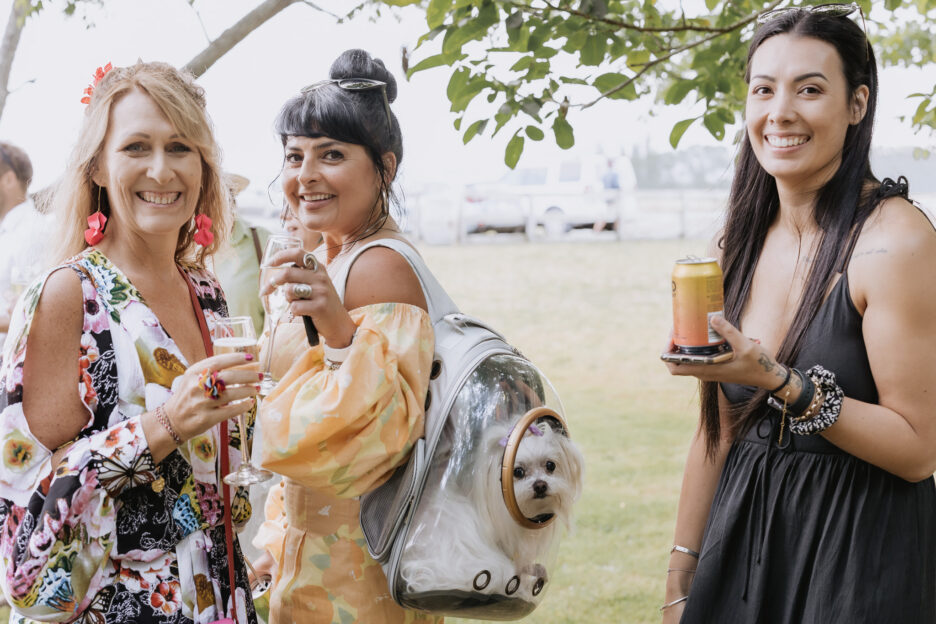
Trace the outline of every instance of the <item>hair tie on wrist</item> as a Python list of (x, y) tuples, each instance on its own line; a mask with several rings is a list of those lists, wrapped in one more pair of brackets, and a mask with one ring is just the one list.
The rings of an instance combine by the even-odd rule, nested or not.
[(781, 384), (774, 389), (769, 391), (770, 394), (775, 394), (781, 390), (790, 381), (792, 373), (792, 367), (788, 366), (787, 365), (784, 379)]

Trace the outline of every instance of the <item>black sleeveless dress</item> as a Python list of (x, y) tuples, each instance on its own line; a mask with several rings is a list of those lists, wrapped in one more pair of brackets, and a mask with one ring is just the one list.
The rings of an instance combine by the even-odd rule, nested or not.
[[(928, 624), (936, 622), (936, 489), (933, 478), (912, 484), (844, 452), (821, 437), (792, 435), (787, 428), (779, 445), (779, 413), (765, 406), (762, 420), (731, 447), (712, 504), (697, 569), (681, 624)], [(834, 373), (846, 396), (874, 404), (878, 398), (862, 336), (862, 318), (852, 303), (845, 271), (810, 325), (795, 367), (803, 371), (818, 363)], [(751, 396), (753, 388), (723, 383), (722, 388), (729, 401), (736, 404)]]

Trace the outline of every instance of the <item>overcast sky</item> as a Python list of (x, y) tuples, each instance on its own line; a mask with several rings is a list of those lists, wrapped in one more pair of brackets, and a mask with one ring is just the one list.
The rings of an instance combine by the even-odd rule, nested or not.
[[(448, 69), (440, 68), (417, 74), (407, 83), (399, 66), (402, 45), (411, 46), (427, 28), (418, 10), (404, 11), (402, 23), (385, 16), (378, 24), (361, 19), (339, 26), (329, 17), (301, 4), (288, 8), (249, 36), (217, 63), (199, 80), (207, 91), (209, 108), (223, 152), (224, 167), (250, 177), (253, 189), (265, 188), (275, 177), (281, 161), (281, 146), (272, 131), (272, 121), (281, 104), (305, 85), (325, 77), (332, 61), (342, 50), (361, 46), (384, 60), (399, 80), (400, 94), (393, 106), (403, 129), (405, 155), (401, 172), (404, 190), (430, 182), (460, 183), (498, 178), (504, 171), (503, 150), (509, 135), (477, 138), (464, 147), (445, 96)], [(84, 108), (79, 99), (95, 68), (108, 62), (125, 66), (138, 58), (184, 64), (208, 43), (196, 15), (185, 0), (105, 0), (105, 6), (87, 12), (95, 26), (88, 29), (80, 18), (65, 18), (55, 2), (27, 22), (11, 73), (9, 98), (0, 123), (0, 137), (22, 146), (32, 157), (36, 173), (33, 191), (53, 181), (59, 174), (74, 143)], [(573, 117), (578, 151), (628, 152), (637, 145), (667, 150), (669, 130), (676, 121), (699, 113), (700, 109), (657, 107), (647, 100), (636, 104), (607, 101)], [(913, 91), (930, 89), (936, 80), (936, 70), (923, 73), (910, 70), (889, 70), (883, 73), (876, 144), (894, 146), (933, 144), (933, 139), (913, 135), (907, 124), (896, 121), (898, 114), (911, 115), (916, 104), (903, 98)], [(197, 0), (207, 33), (214, 38), (257, 3), (249, 0)], [(683, 138), (683, 144), (717, 144), (704, 129), (694, 128)], [(535, 150), (555, 151), (543, 146), (526, 144), (531, 158), (544, 158)], [(13, 0), (0, 0), (0, 18), (5, 20)], [(343, 0), (325, 0), (321, 5), (339, 8), (350, 4)]]

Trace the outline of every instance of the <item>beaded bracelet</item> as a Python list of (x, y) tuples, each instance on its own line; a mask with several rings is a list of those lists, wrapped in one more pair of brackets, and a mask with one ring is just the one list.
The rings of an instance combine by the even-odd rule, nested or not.
[[(826, 430), (836, 422), (840, 414), (844, 398), (844, 392), (836, 382), (835, 374), (820, 365), (815, 365), (807, 371), (807, 376), (812, 382), (816, 388), (816, 393), (822, 395), (822, 399), (815, 409), (815, 415), (809, 418), (805, 418), (806, 413), (802, 414), (803, 418), (791, 419), (790, 430), (799, 435), (813, 435)], [(806, 412), (812, 411), (812, 402)]]
[(166, 430), (177, 446), (182, 444), (182, 440), (178, 434), (174, 429), (165, 411), (164, 407), (160, 404), (153, 412), (157, 420)]

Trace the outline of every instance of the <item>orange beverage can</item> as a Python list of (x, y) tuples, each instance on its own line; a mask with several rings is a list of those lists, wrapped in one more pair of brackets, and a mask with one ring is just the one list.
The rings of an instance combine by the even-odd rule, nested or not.
[(690, 256), (676, 261), (672, 276), (673, 318), (673, 341), (679, 352), (687, 354), (709, 355), (724, 352), (727, 348), (726, 340), (710, 327), (710, 318), (723, 314), (723, 274), (714, 258), (699, 258)]

